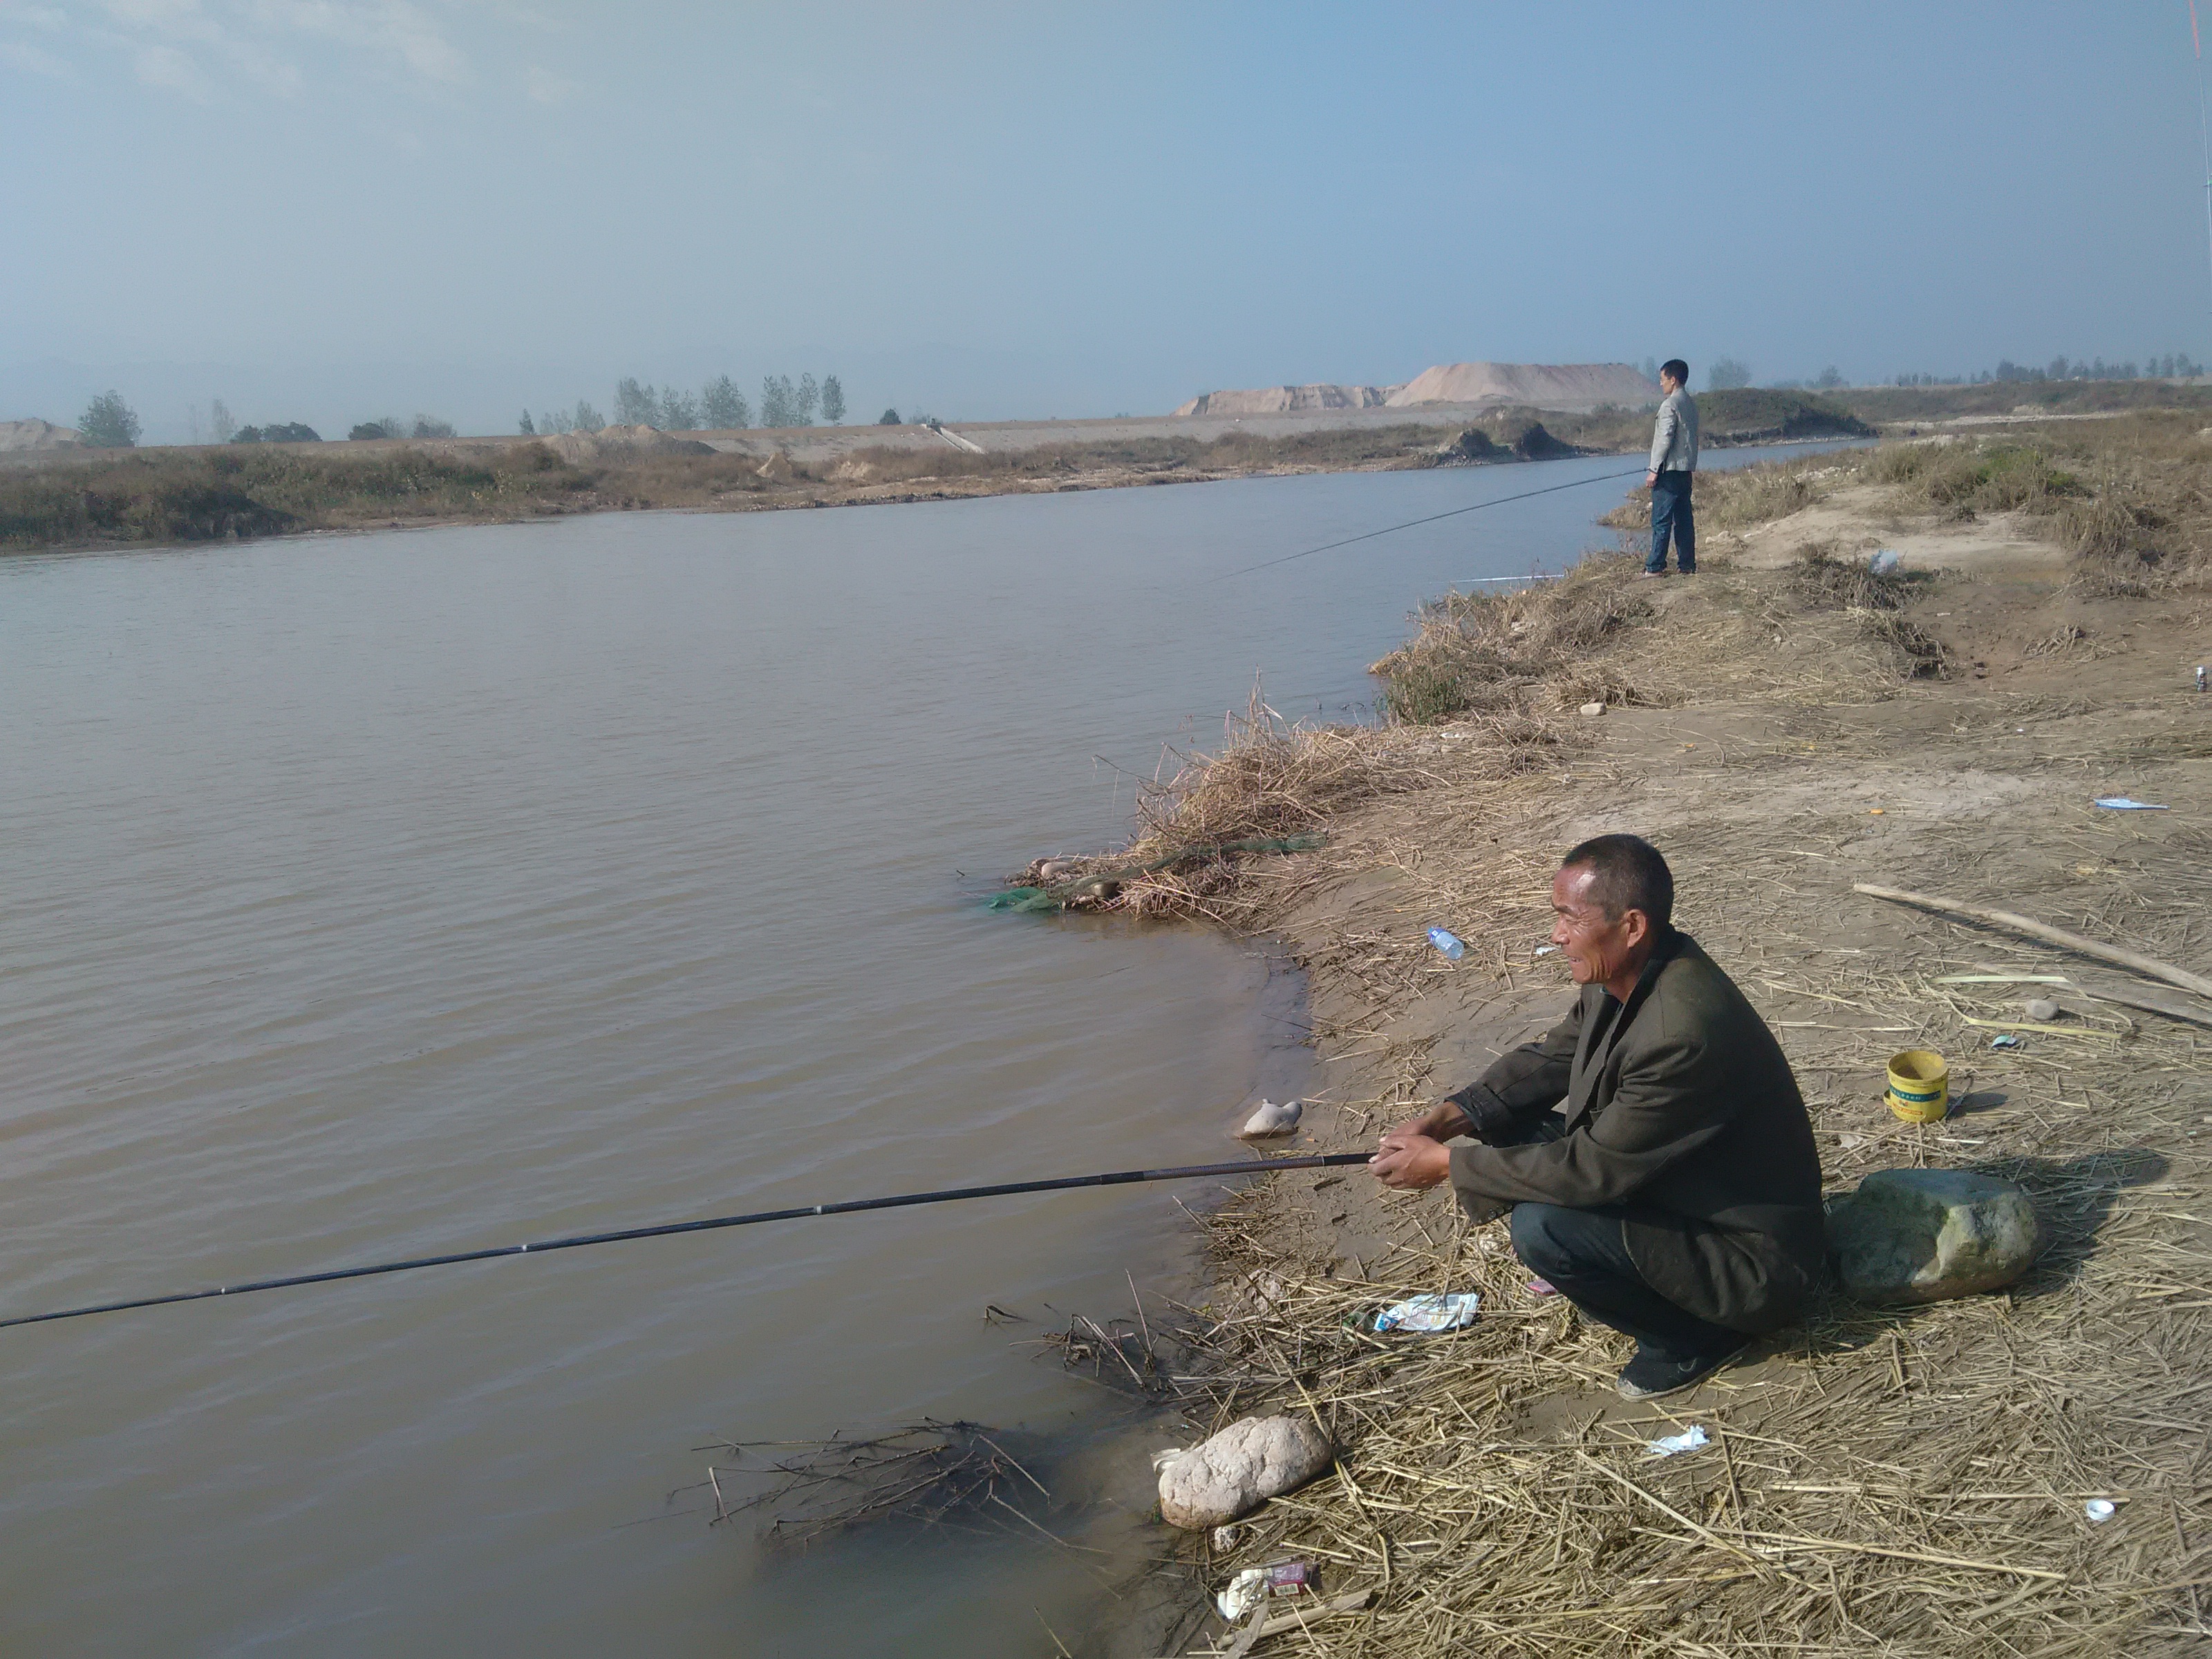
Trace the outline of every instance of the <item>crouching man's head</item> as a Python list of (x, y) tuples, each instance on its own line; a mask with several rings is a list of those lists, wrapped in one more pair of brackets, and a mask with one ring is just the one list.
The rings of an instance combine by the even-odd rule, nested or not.
[(1670, 933), (1674, 883), (1665, 860), (1650, 842), (1632, 835), (1606, 835), (1585, 841), (1568, 852), (1553, 883), (1553, 902), (1556, 918), (1551, 940), (1565, 952), (1577, 984), (1598, 983), (1625, 1001), (1655, 948)]

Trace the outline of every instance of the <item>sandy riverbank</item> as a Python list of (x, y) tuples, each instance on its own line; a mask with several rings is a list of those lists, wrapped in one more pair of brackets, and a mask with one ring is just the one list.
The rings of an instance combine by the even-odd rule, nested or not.
[[(1832, 1302), (1689, 1397), (1632, 1407), (1611, 1390), (1626, 1345), (1528, 1292), (1499, 1225), (1465, 1229), (1445, 1197), (1386, 1194), (1362, 1173), (1282, 1176), (1208, 1218), (1221, 1275), (1207, 1346), (1219, 1376), (1194, 1426), (1266, 1407), (1317, 1412), (1344, 1452), (1338, 1474), (1267, 1511), (1231, 1551), (1185, 1550), (1191, 1612), (1173, 1651), (1207, 1652), (1229, 1637), (1197, 1600), (1240, 1566), (1297, 1554), (1321, 1564), (1329, 1591), (1374, 1589), (1371, 1607), (1251, 1650), (1340, 1655), (1820, 1652), (2199, 1652), (2212, 1586), (2212, 1495), (2203, 1421), (2212, 1381), (2205, 1191), (2212, 1093), (2199, 1061), (2207, 1026), (2069, 994), (2058, 1030), (1990, 1048), (2033, 986), (1942, 983), (1957, 973), (2064, 974), (2087, 989), (2118, 975), (2060, 951), (1855, 895), (1864, 880), (1996, 905), (2202, 969), (2212, 904), (2212, 696), (2191, 690), (2208, 609), (2206, 513), (2194, 485), (2212, 451), (2179, 416), (2087, 422), (1971, 444), (1789, 462), (1711, 493), (1703, 574), (1654, 583), (1595, 567), (1557, 589), (1455, 609), (1392, 671), (1454, 687), (1431, 724), (1340, 738), (1259, 733), (1208, 782), (1195, 767), (1180, 803), (1219, 839), (1241, 793), (1255, 830), (1328, 824), (1326, 852), (1176, 872), (1123, 898), (1279, 934), (1307, 968), (1325, 1089), (1306, 1121), (1315, 1147), (1353, 1150), (1557, 1018), (1571, 992), (1547, 940), (1546, 882), (1563, 848), (1606, 829), (1649, 835), (1675, 866), (1681, 924), (1735, 977), (1782, 1036), (1810, 1102), (1831, 1191), (1899, 1164), (1987, 1168), (2032, 1190), (2053, 1242), (2010, 1292), (1899, 1313)], [(1485, 1318), (1462, 1337), (1389, 1345), (1350, 1324), (1398, 1293), (1480, 1290)], [(1922, 1045), (1949, 1055), (1962, 1109), (1927, 1128), (1900, 1123), (1878, 1101), (1887, 1054)], [(1713, 1437), (1705, 1452), (1656, 1462), (1643, 1441), (1695, 1423)], [(1855, 563), (1876, 544), (1905, 551), (1909, 579), (1870, 587)], [(1468, 940), (1455, 964), (1425, 943), (1431, 921)], [(2111, 813), (2090, 803), (2115, 793), (2167, 805), (2166, 812)], [(2119, 1514), (2093, 1526), (2082, 1504), (2101, 1495)]]

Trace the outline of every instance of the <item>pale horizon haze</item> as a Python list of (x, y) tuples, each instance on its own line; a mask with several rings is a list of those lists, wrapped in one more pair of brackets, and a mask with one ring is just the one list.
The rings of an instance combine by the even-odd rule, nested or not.
[(1595, 362), (1737, 356), (1764, 382), (1838, 368), (1853, 382), (2069, 356), (2212, 356), (2198, 72), (2186, 5), (1260, 6), (568, 5), (485, 0), (0, 0), (0, 135), (6, 145), (0, 416), (74, 422), (94, 392), (119, 389), (156, 441), (182, 441), (213, 397), (242, 422), (307, 421), (328, 438), (384, 413), (440, 415), (467, 431), (512, 432), (522, 407), (610, 405), (619, 375), (690, 388), (726, 372), (756, 403), (763, 374), (840, 375), (854, 422), (891, 405), (967, 420), (1161, 412), (1206, 389), (1318, 380), (1389, 383), (1449, 361)]

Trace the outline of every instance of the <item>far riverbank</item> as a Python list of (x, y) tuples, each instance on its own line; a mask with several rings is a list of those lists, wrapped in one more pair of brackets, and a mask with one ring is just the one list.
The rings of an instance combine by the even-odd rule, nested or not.
[[(987, 425), (664, 434), (646, 427), (547, 436), (44, 453), (0, 467), (0, 552), (190, 544), (319, 532), (514, 522), (634, 510), (744, 512), (1090, 490), (1244, 477), (1511, 464), (1641, 452), (1649, 437), (1649, 413), (1617, 410), (1572, 415), (1519, 408), (1437, 405), (1409, 410)], [(1869, 435), (1871, 430), (1845, 410), (1797, 393), (1708, 393), (1707, 442), (1711, 448)]]

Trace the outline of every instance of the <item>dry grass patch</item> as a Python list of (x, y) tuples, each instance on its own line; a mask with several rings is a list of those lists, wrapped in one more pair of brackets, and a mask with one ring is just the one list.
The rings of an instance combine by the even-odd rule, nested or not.
[[(1235, 1200), (1206, 1223), (1232, 1285), (1195, 1340), (1212, 1364), (1208, 1388), (1215, 1425), (1261, 1410), (1311, 1412), (1345, 1453), (1336, 1474), (1269, 1507), (1228, 1553), (1201, 1552), (1193, 1568), (1211, 1584), (1247, 1565), (1297, 1556), (1321, 1565), (1326, 1593), (1370, 1587), (1382, 1593), (1375, 1611), (1256, 1651), (1399, 1659), (1472, 1651), (1533, 1656), (1734, 1655), (1749, 1652), (2105, 1655), (2187, 1652), (2209, 1571), (2201, 1564), (2212, 1500), (2191, 1470), (2203, 1450), (2197, 1406), (2212, 1360), (2202, 1322), (2178, 1324), (2142, 1286), (2194, 1282), (2212, 1263), (2201, 1233), (2178, 1238), (2135, 1189), (2148, 1172), (2126, 1158), (2087, 1156), (2059, 1165), (2015, 1158), (1988, 1168), (2028, 1186), (2056, 1237), (2043, 1262), (2012, 1295), (1882, 1311), (1832, 1298), (1802, 1327), (1759, 1346), (1771, 1360), (1763, 1382), (1709, 1387), (1692, 1403), (1620, 1408), (1608, 1388), (1627, 1345), (1560, 1304), (1534, 1300), (1499, 1223), (1470, 1231), (1430, 1206), (1429, 1241), (1402, 1245), (1361, 1275), (1344, 1275), (1279, 1242), (1299, 1235), (1271, 1222), (1267, 1191)], [(1374, 1313), (1405, 1294), (1470, 1290), (1485, 1298), (1477, 1326), (1443, 1340), (1377, 1338)], [(1711, 1437), (1705, 1449), (1662, 1461), (1644, 1444), (1695, 1423)], [(2084, 1519), (2089, 1498), (2117, 1502), (2119, 1516), (2100, 1527)]]
[[(1394, 720), (1419, 726), (1473, 714), (1497, 724), (1502, 737), (1510, 726), (1532, 731), (1559, 709), (1593, 701), (1622, 704), (1656, 701), (1638, 690), (1618, 667), (1601, 659), (1623, 634), (1651, 617), (1653, 606), (1632, 584), (1636, 562), (1626, 555), (1587, 557), (1559, 580), (1504, 593), (1449, 593), (1421, 608), (1415, 637), (1370, 669), (1382, 681), (1384, 706)], [(1508, 740), (1525, 748), (1527, 737)]]
[[(1694, 508), (1700, 531), (1736, 532), (1786, 516), (1826, 499), (1840, 485), (1856, 481), (1856, 465), (1850, 456), (1826, 452), (1698, 473), (1695, 487)], [(1600, 524), (1625, 532), (1648, 532), (1650, 525), (1650, 492), (1638, 487), (1621, 505), (1599, 520)]]
[(1901, 613), (1935, 582), (1926, 572), (1875, 571), (1866, 562), (1841, 556), (1832, 541), (1803, 545), (1784, 580), (1785, 591), (1808, 610), (1843, 610), (1857, 622), (1862, 635), (1893, 659), (1899, 675), (1906, 678), (1948, 678), (1951, 670), (1947, 651), (1935, 637)]

